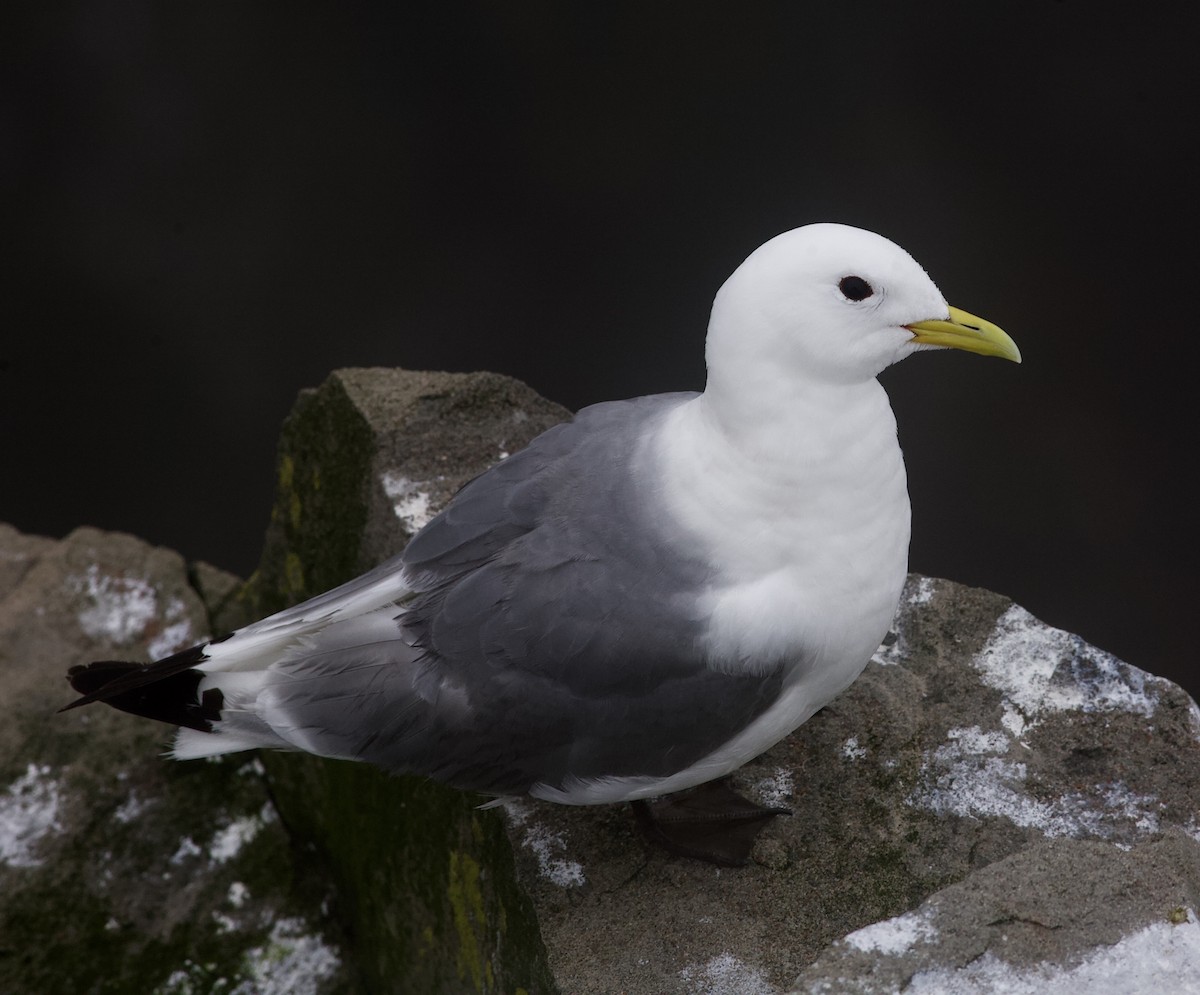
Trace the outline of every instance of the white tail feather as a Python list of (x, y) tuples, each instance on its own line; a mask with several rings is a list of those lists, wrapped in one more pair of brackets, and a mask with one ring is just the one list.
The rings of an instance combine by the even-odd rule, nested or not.
[(220, 720), (213, 723), (213, 729), (209, 732), (186, 728), (179, 729), (171, 755), (178, 760), (201, 758), (258, 748), (295, 749), (258, 716), (257, 697), (267, 683), (269, 671), (261, 670), (229, 672), (205, 677), (197, 688), (200, 695), (212, 688), (219, 688), (223, 696)]
[(298, 747), (276, 731), (275, 724), (265, 720), (264, 695), (275, 675), (274, 664), (321, 651), (395, 638), (398, 634), (395, 622), (399, 603), (411, 588), (394, 560), (335, 590), (240, 629), (228, 638), (205, 646), (206, 659), (194, 668), (205, 674), (196, 693), (217, 689), (222, 693), (221, 720), (214, 722), (212, 731), (180, 728), (171, 755), (178, 760), (208, 757), (258, 748), (294, 750)]

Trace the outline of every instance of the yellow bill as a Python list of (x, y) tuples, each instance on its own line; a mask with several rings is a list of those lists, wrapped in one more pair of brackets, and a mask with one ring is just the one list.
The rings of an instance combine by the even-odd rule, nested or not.
[(914, 333), (913, 341), (923, 344), (959, 349), (986, 356), (995, 356), (1020, 363), (1021, 355), (1018, 347), (1011, 337), (996, 325), (960, 309), (950, 306), (950, 320), (932, 320), (917, 322), (905, 326)]

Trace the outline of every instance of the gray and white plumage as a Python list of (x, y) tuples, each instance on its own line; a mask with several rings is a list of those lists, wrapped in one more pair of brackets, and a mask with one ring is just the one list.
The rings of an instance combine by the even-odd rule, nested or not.
[[(220, 707), (178, 734), (174, 756), (191, 758), (257, 747), (293, 749), (427, 775), (458, 787), (497, 796), (522, 794), (574, 804), (632, 800), (686, 788), (726, 774), (786, 736), (855, 679), (887, 631), (906, 575), (910, 520), (905, 475), (890, 404), (875, 377), (883, 368), (917, 350), (947, 345), (1017, 359), (1015, 347), (998, 329), (951, 309), (912, 257), (880, 236), (839, 225), (813, 225), (780, 235), (752, 254), (716, 295), (708, 336), (709, 377), (705, 392), (660, 395), (591, 406), (472, 481), (394, 559), (341, 587), (190, 652), (188, 693)], [(154, 664), (122, 686), (153, 683)], [(104, 699), (103, 687), (83, 699)]]

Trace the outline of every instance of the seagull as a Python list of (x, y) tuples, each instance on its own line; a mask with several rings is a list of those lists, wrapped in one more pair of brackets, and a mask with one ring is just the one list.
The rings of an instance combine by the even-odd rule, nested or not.
[(500, 801), (518, 795), (573, 805), (632, 802), (646, 836), (674, 852), (729, 865), (745, 863), (756, 834), (782, 809), (758, 806), (729, 787), (728, 775), (794, 731), (858, 677), (890, 628), (907, 570), (911, 507), (893, 411), (876, 375), (914, 352), (949, 348), (1021, 362), (1016, 343), (997, 326), (950, 305), (911, 255), (879, 234), (825, 222), (781, 233), (754, 251), (719, 288), (708, 323), (706, 388), (591, 405), (472, 480), (393, 559), (326, 594), (151, 664), (104, 660), (69, 670), (77, 707), (95, 701), (180, 726), (172, 756), (185, 760), (265, 747), (366, 762), (392, 772), (417, 774)]

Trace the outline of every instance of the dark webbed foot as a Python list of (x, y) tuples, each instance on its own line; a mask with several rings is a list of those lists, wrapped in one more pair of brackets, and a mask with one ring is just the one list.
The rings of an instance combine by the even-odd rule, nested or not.
[(747, 861), (757, 835), (775, 816), (792, 814), (789, 809), (761, 806), (740, 795), (729, 786), (727, 779), (719, 779), (699, 786), (689, 792), (652, 801), (637, 800), (631, 803), (640, 828), (647, 839), (673, 853), (726, 866), (743, 866)]

